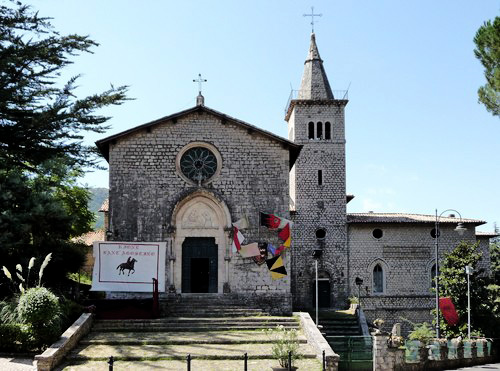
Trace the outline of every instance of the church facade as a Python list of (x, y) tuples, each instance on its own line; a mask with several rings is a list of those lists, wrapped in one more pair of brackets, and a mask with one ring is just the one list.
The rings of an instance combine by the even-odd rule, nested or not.
[[(321, 307), (340, 308), (346, 305), (348, 296), (360, 296), (362, 305), (369, 319), (384, 318), (390, 323), (403, 317), (417, 322), (430, 319), (429, 311), (434, 304), (431, 288), (434, 263), (435, 217), (427, 215), (376, 213), (350, 214), (346, 211), (348, 202), (355, 196), (346, 194), (345, 119), (346, 95), (334, 97), (321, 59), (313, 33), (300, 88), (289, 104), (285, 119), (288, 123), (288, 140), (205, 106), (201, 93), (195, 107), (170, 115), (98, 141), (97, 146), (109, 164), (109, 182), (108, 239), (116, 241), (159, 241), (168, 243), (165, 265), (166, 292), (162, 296), (206, 294), (207, 300), (217, 300), (221, 295), (240, 303), (259, 306), (273, 313), (289, 313), (293, 310), (310, 310), (315, 302), (316, 258), (319, 272), (319, 303)], [(488, 234), (476, 234), (475, 228), (484, 221), (447, 216), (440, 219), (440, 253), (448, 252), (462, 239), (481, 242), (483, 268), (489, 269)], [(273, 252), (285, 243), (280, 231), (261, 225), (261, 213), (275, 215), (288, 222), (292, 246), (280, 248), (281, 254)], [(241, 245), (258, 244), (260, 256), (247, 257), (232, 246), (242, 233)], [(273, 276), (266, 260), (276, 262), (272, 255), (281, 256), (280, 277)], [(457, 235), (453, 230), (460, 220), (468, 228), (464, 236)], [(232, 224), (242, 219), (249, 223), (238, 231)], [(356, 277), (363, 280), (363, 284), (355, 286)]]

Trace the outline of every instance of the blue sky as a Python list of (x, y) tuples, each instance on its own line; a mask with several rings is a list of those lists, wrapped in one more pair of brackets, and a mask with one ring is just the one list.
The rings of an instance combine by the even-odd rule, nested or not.
[[(62, 80), (81, 72), (79, 96), (106, 90), (110, 85), (130, 85), (129, 95), (135, 100), (106, 110), (112, 127), (106, 135), (87, 135), (86, 140), (90, 142), (193, 106), (198, 86), (191, 81), (200, 73), (209, 81), (203, 87), (205, 105), (285, 137), (284, 109), (291, 87), (298, 89), (310, 38), (310, 20), (301, 15), (309, 12), (312, 4), (321, 15), (315, 26), (317, 42), (332, 88), (337, 91), (349, 88), (349, 103), (346, 109), (347, 171), (347, 191), (357, 197), (348, 205), (348, 211), (403, 212), (431, 214), (450, 208), (456, 209), (465, 217), (482, 219), (488, 222), (481, 230), (492, 231), (494, 222), (500, 223), (500, 120), (490, 115), (477, 101), (477, 88), (484, 83), (483, 68), (473, 55), (475, 31), (487, 20), (499, 15), (500, 4), (497, 0), (465, 1), (450, 0), (388, 1), (320, 1), (310, 2), (285, 0), (219, 1), (93, 1), (66, 1), (46, 0), (31, 2), (41, 15), (54, 17), (53, 24), (60, 33), (88, 34), (101, 44), (92, 55), (77, 56), (73, 65), (63, 73)], [(90, 186), (107, 187), (107, 173), (99, 171), (87, 175), (82, 181)]]

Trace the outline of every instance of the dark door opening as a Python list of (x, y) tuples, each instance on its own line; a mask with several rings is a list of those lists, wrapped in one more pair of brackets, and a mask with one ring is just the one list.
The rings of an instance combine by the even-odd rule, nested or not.
[[(320, 278), (318, 281), (318, 308), (331, 308), (331, 290), (330, 279)], [(316, 304), (316, 295), (315, 280), (312, 283), (312, 297), (313, 301), (312, 306), (314, 308)]]
[(191, 288), (192, 293), (209, 293), (209, 258), (191, 258), (191, 270), (190, 274)]
[(182, 248), (182, 293), (218, 293), (218, 248), (215, 242), (215, 238), (210, 238), (190, 237), (185, 239)]
[(318, 283), (318, 306), (321, 308), (329, 308), (330, 306), (330, 284), (329, 280), (319, 280)]

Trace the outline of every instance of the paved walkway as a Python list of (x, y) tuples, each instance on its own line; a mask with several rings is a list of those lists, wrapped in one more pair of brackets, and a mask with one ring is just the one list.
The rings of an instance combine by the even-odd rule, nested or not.
[(5, 371), (21, 371), (36, 370), (33, 358), (9, 357), (0, 357), (0, 370)]
[(462, 368), (456, 369), (452, 369), (454, 370), (458, 370), (477, 371), (496, 370), (500, 370), (500, 363), (496, 363), (494, 364), (490, 364), (480, 365)]

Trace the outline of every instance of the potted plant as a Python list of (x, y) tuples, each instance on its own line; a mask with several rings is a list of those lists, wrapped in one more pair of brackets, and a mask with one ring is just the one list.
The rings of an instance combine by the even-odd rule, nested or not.
[(289, 370), (289, 354), (291, 351), (291, 370), (297, 370), (297, 366), (293, 366), (295, 360), (300, 359), (301, 355), (299, 352), (299, 348), (298, 331), (295, 329), (286, 329), (283, 325), (279, 325), (274, 329), (265, 330), (272, 341), (272, 356), (278, 360), (281, 367), (273, 367), (273, 371), (285, 371)]

